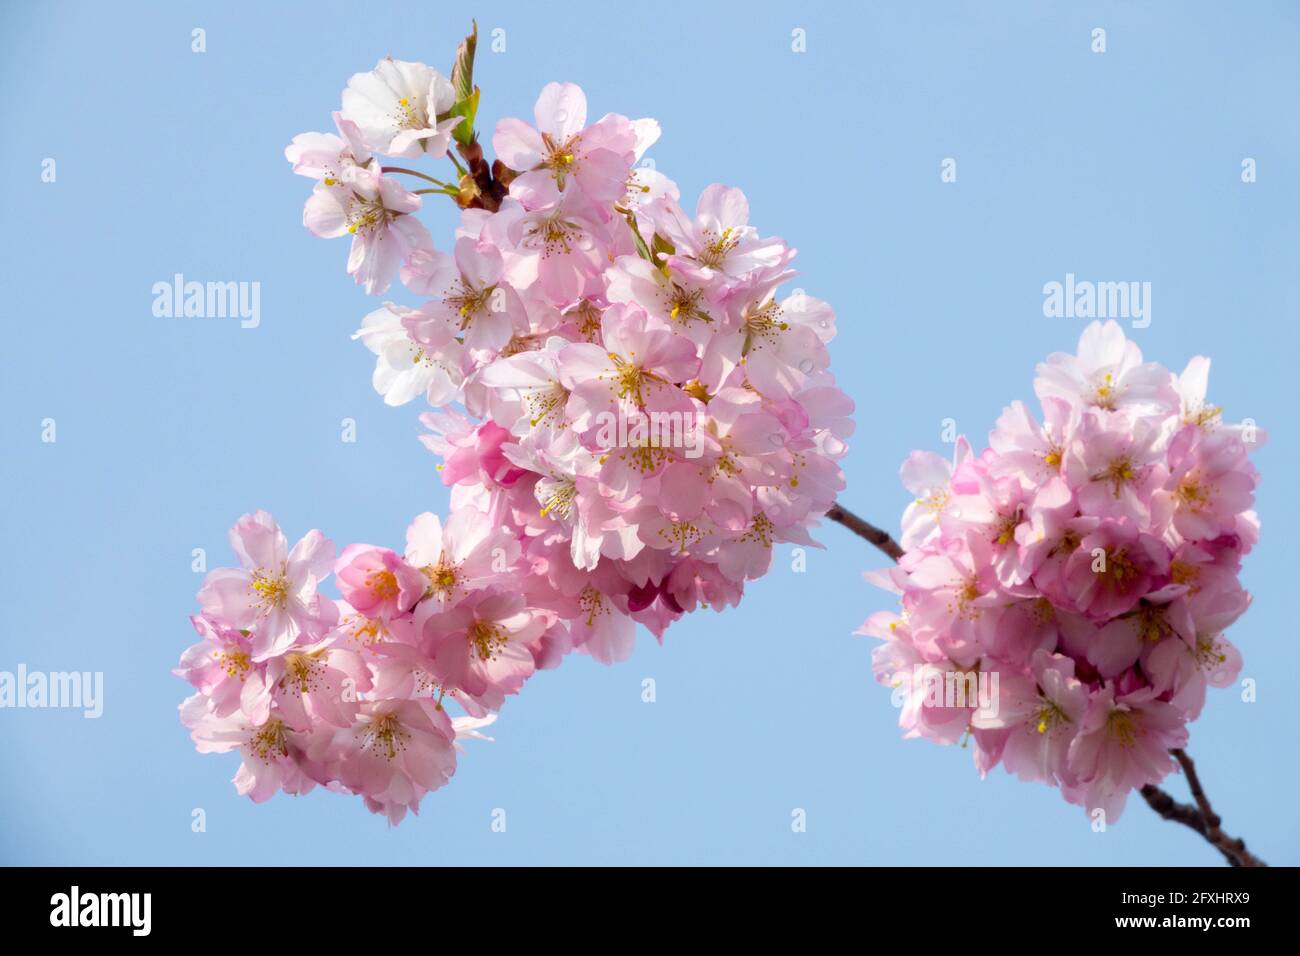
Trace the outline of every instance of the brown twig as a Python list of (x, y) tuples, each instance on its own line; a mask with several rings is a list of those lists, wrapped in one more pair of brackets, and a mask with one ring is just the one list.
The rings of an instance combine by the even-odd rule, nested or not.
[[(1180, 803), (1159, 787), (1152, 785), (1143, 786), (1139, 791), (1150, 807), (1164, 819), (1180, 823), (1200, 834), (1235, 867), (1260, 867), (1268, 865), (1248, 851), (1243, 840), (1230, 837), (1221, 830), (1221, 818), (1214, 812), (1197, 774), (1192, 760), (1180, 747), (1170, 751), (1183, 770), (1196, 805)], [(843, 525), (897, 562), (905, 552), (889, 534), (837, 503), (825, 514), (829, 519)]]
[(900, 545), (885, 531), (871, 524), (836, 502), (826, 514), (827, 518), (841, 524), (876, 547), (896, 562), (901, 558), (904, 552)]
[(1229, 837), (1221, 828), (1221, 818), (1213, 809), (1198, 777), (1192, 759), (1180, 747), (1170, 751), (1183, 770), (1196, 805), (1180, 803), (1159, 787), (1147, 784), (1140, 792), (1148, 804), (1163, 818), (1183, 824), (1201, 835), (1221, 853), (1233, 867), (1262, 867), (1268, 865), (1249, 851), (1242, 839)]

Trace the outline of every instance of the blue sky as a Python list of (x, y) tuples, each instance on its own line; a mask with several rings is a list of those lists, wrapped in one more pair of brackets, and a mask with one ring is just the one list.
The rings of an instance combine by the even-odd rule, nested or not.
[[(1272, 437), (1258, 455), (1263, 540), (1244, 570), (1256, 603), (1232, 631), (1259, 700), (1214, 691), (1189, 746), (1227, 828), (1272, 863), (1299, 863), (1295, 596), (1297, 440), (1296, 387), (1300, 179), (1300, 8), (1294, 4), (1104, 3), (659, 3), (655, 12), (578, 0), (567, 4), (6, 4), (0, 34), (7, 330), (0, 381), (5, 602), (0, 669), (103, 671), (106, 697), (99, 721), (72, 711), (0, 710), (0, 862), (66, 864), (880, 863), (1191, 864), (1219, 862), (1209, 846), (1135, 802), (1104, 834), (1047, 788), (974, 772), (968, 751), (900, 739), (889, 694), (870, 679), (870, 640), (850, 633), (870, 613), (893, 604), (859, 577), (883, 559), (836, 525), (800, 574), (785, 548), (739, 609), (680, 621), (661, 648), (644, 632), (632, 661), (610, 669), (578, 657), (534, 679), (417, 818), (391, 830), (354, 800), (320, 792), (254, 807), (229, 785), (238, 758), (196, 755), (174, 712), (187, 687), (168, 672), (192, 636), (194, 547), (227, 564), (226, 528), (242, 513), (263, 506), (295, 537), (316, 526), (336, 540), (399, 543), (410, 516), (447, 507), (412, 406), (390, 410), (370, 388), (371, 354), (348, 338), (372, 303), (344, 274), (345, 243), (315, 240), (300, 225), (307, 182), (291, 175), (281, 149), (297, 131), (325, 129), (347, 77), (387, 54), (446, 67), (473, 14), (485, 36), (504, 29), (505, 52), (480, 54), (481, 126), (530, 113), (538, 89), (553, 78), (582, 84), (593, 111), (658, 117), (665, 133), (651, 154), (689, 200), (715, 180), (744, 188), (757, 225), (799, 247), (800, 287), (833, 303), (840, 319), (833, 368), (859, 407), (844, 502), (890, 528), (907, 500), (895, 473), (913, 447), (943, 451), (941, 421), (952, 417), (979, 447), (1004, 404), (1030, 397), (1034, 363), (1075, 343), (1083, 320), (1043, 317), (1043, 284), (1078, 278), (1152, 282), (1151, 327), (1132, 332), (1147, 356), (1179, 370), (1197, 352), (1212, 356), (1211, 396), (1233, 418), (1253, 417)], [(150, 287), (180, 272), (189, 279), (260, 282), (262, 324), (154, 317)], [(444, 249), (454, 220), (450, 205), (424, 217)], [(357, 421), (357, 442), (339, 441), (341, 419)], [(190, 52), (193, 28), (206, 29), (206, 53)], [(957, 160), (957, 182), (940, 182), (943, 159)], [(1240, 180), (1245, 157), (1257, 161), (1258, 182)], [(193, 809), (206, 811), (207, 832), (190, 832)], [(641, 702), (643, 679), (656, 680), (657, 702)], [(41, 442), (42, 420), (56, 421), (57, 442)], [(807, 811), (807, 832), (791, 832), (794, 809)], [(791, 51), (793, 30), (806, 30), (806, 53)], [(506, 833), (491, 830), (494, 809), (507, 811)], [(1091, 52), (1096, 27), (1106, 29), (1106, 52)], [(44, 159), (56, 160), (56, 182), (41, 181)]]

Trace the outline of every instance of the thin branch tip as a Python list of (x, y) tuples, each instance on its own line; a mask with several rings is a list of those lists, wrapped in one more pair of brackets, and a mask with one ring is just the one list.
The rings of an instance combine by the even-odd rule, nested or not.
[(889, 533), (871, 524), (837, 502), (826, 513), (827, 518), (840, 524), (864, 539), (896, 562), (903, 556), (904, 551)]

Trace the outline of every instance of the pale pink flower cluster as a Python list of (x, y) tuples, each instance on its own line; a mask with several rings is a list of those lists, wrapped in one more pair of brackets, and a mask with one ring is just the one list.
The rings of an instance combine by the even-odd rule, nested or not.
[[(692, 609), (736, 605), (747, 582), (767, 572), (776, 542), (814, 544), (808, 532), (835, 501), (854, 408), (827, 370), (835, 317), (828, 304), (797, 291), (782, 297), (795, 250), (751, 226), (747, 199), (737, 188), (708, 186), (690, 215), (680, 207), (678, 187), (641, 158), (660, 133), (656, 121), (609, 114), (589, 123), (585, 94), (573, 84), (548, 84), (536, 103), (534, 120), (503, 119), (491, 140), (510, 192), (492, 212), (462, 192), (460, 223), (449, 252), (439, 252), (413, 214), (436, 189), (408, 190), (376, 155), (438, 159), (446, 155), (457, 125), (445, 79), (425, 65), (387, 60), (350, 81), (333, 134), (302, 134), (285, 150), (296, 171), (317, 180), (303, 220), (317, 236), (352, 236), (348, 270), (369, 293), (382, 294), (398, 279), (421, 301), (409, 306), (388, 302), (367, 316), (356, 335), (377, 357), (373, 384), (391, 406), (424, 398), (425, 444), (442, 458), (441, 478), (452, 489), (449, 521), (424, 513), (410, 525), (404, 550), (352, 544), (339, 554), (315, 531), (290, 551), (274, 522), (262, 512), (240, 519), (231, 536), (243, 569), (213, 571), (200, 594), (199, 643), (187, 651), (179, 672), (199, 689), (181, 710), (200, 750), (243, 750), (237, 786), (255, 799), (322, 785), (360, 795), (395, 822), (454, 771), (457, 737), (476, 731), (534, 673), (574, 650), (608, 663), (630, 656), (638, 621), (661, 639), (668, 624)], [(342, 600), (321, 596), (317, 586), (332, 571)], [(445, 716), (449, 699), (468, 714), (459, 724)]]
[[(336, 556), (334, 544), (314, 530), (291, 548), (272, 517), (261, 511), (242, 517), (229, 535), (242, 567), (212, 570), (198, 595), (202, 612), (191, 619), (201, 639), (184, 653), (176, 672), (198, 690), (180, 706), (181, 716), (200, 752), (241, 751), (243, 760), (234, 781), (239, 792), (260, 803), (280, 790), (301, 795), (318, 785), (363, 796), (368, 807), (396, 823), (428, 793), (448, 781), (456, 766), (457, 739), (473, 735), (492, 718), (476, 701), (517, 686), (510, 664), (497, 662), (506, 656), (490, 653), (478, 669), (492, 679), (459, 680), (452, 692), (463, 695), (469, 715), (451, 720), (442, 706), (446, 679), (459, 674), (414, 656), (421, 643), (436, 655), (445, 643), (456, 652), (465, 644), (523, 631), (531, 636), (545, 624), (524, 611), (487, 564), (487, 548), (502, 535), (442, 526), (432, 514), (421, 515), (410, 528), (406, 559), (385, 548), (354, 544)], [(330, 599), (318, 589), (333, 571), (343, 600)], [(383, 653), (399, 633), (407, 643), (405, 655)], [(476, 586), (475, 602), (459, 600)], [(468, 655), (459, 653), (460, 667), (467, 667)]]
[(1238, 580), (1242, 558), (1257, 541), (1259, 523), (1251, 509), (1258, 476), (1247, 455), (1264, 437), (1251, 423), (1229, 426), (1206, 400), (1209, 359), (1197, 356), (1180, 376), (1148, 362), (1115, 322), (1093, 323), (1082, 333), (1077, 355), (1055, 353), (1038, 366), (1035, 391), (1042, 404), (1041, 420), (1019, 401), (1006, 408), (980, 456), (959, 438), (951, 463), (929, 452), (914, 452), (901, 468), (902, 481), (915, 498), (904, 515), (900, 565), (869, 577), (901, 595), (902, 612), (873, 614), (860, 631), (885, 641), (873, 654), (877, 681), (895, 687), (905, 736), (971, 744), (981, 775), (1000, 763), (1017, 776), (1059, 787), (1066, 800), (1117, 819), (1131, 790), (1161, 780), (1174, 766), (1169, 750), (1187, 743), (1187, 726), (1204, 706), (1207, 687), (1232, 684), (1242, 660), (1223, 632), (1247, 609), (1251, 599)]

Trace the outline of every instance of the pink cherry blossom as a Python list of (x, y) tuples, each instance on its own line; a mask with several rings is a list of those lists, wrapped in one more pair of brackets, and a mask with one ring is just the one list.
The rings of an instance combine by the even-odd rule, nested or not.
[(182, 655), (179, 665), (172, 673), (192, 684), (207, 698), (216, 717), (226, 718), (241, 708), (248, 714), (263, 713), (269, 705), (269, 693), (260, 674), (264, 665), (253, 663), (251, 641), (242, 629), (215, 622), (201, 615), (190, 618), (201, 639)]
[(421, 570), (409, 564), (390, 549), (368, 545), (354, 544), (344, 549), (336, 562), (335, 574), (342, 597), (358, 612), (371, 617), (392, 618), (411, 610), (424, 593), (429, 582)]
[(436, 159), (446, 154), (452, 131), (462, 120), (458, 116), (439, 121), (437, 117), (449, 111), (455, 101), (455, 92), (447, 79), (426, 64), (397, 60), (390, 57), (379, 61), (374, 70), (353, 75), (342, 95), (342, 117), (356, 125), (376, 152), (398, 157), (414, 157), (425, 155)]
[(501, 252), (490, 244), (464, 237), (456, 241), (454, 260), (440, 259), (435, 267), (431, 261), (425, 272), (405, 278), (406, 284), (415, 291), (424, 291), (438, 296), (405, 318), (407, 327), (416, 341), (434, 347), (441, 347), (449, 333), (459, 337), (468, 348), (499, 351), (526, 322), (524, 308), (513, 288), (502, 283), (505, 265)]
[[(257, 800), (318, 786), (353, 795), (394, 824), (451, 777), (459, 750), (542, 670), (575, 652), (609, 665), (632, 656), (641, 626), (662, 642), (674, 622), (695, 610), (734, 607), (750, 582), (767, 574), (780, 544), (820, 547), (812, 533), (845, 484), (840, 465), (853, 429), (853, 406), (829, 371), (836, 316), (828, 303), (787, 286), (795, 250), (751, 225), (748, 199), (733, 186), (709, 185), (691, 218), (677, 206), (681, 189), (645, 157), (660, 132), (657, 122), (608, 113), (590, 123), (586, 95), (575, 84), (549, 83), (538, 98), (532, 123), (504, 118), (496, 124), (490, 160), (477, 130), (461, 128), (479, 109), (437, 72), (419, 63), (387, 59), (349, 80), (334, 133), (302, 133), (284, 151), (296, 172), (315, 181), (303, 222), (318, 237), (353, 237), (348, 271), (368, 294), (382, 294), (398, 276), (413, 302), (385, 302), (365, 315), (353, 336), (375, 357), (371, 382), (387, 406), (426, 401), (420, 440), (440, 461), (435, 475), (450, 492), (450, 512), (415, 516), (402, 547), (349, 543), (339, 555), (314, 531), (291, 554), (268, 515), (240, 519), (234, 541), (241, 568), (214, 570), (200, 595), (199, 638), (175, 671), (198, 691), (181, 714), (200, 750), (242, 752), (237, 788)], [(437, 248), (419, 219), (430, 196), (460, 207), (453, 234)], [(378, 155), (441, 160), (455, 141), (460, 156), (438, 170), (382, 165)], [(1187, 559), (1213, 578), (1214, 557), (1190, 553)], [(337, 598), (317, 591), (332, 571)], [(936, 583), (932, 600), (955, 592)]]
[(220, 568), (209, 573), (199, 593), (199, 602), (210, 621), (251, 632), (249, 651), (254, 661), (262, 661), (285, 650), (304, 635), (321, 634), (334, 623), (335, 607), (317, 593), (317, 585), (328, 574), (334, 557), (334, 545), (318, 531), (312, 531), (289, 550), (283, 533), (268, 512), (260, 511), (242, 517), (230, 532), (230, 541), (241, 562), (241, 568)]
[(529, 202), (535, 191), (542, 191), (552, 182), (561, 192), (571, 185), (592, 202), (608, 204), (621, 197), (634, 160), (638, 137), (632, 123), (624, 117), (610, 114), (588, 127), (586, 95), (573, 83), (550, 83), (542, 90), (534, 109), (535, 128), (518, 119), (503, 119), (498, 124), (492, 141), (498, 157), (508, 166), (523, 173), (512, 185), (512, 193)]
[(454, 687), (481, 706), (495, 710), (500, 708), (506, 695), (517, 693), (535, 670), (534, 645), (547, 626), (544, 616), (529, 609), (524, 594), (488, 589), (477, 592), (450, 610), (439, 610), (417, 619), (422, 631), (421, 638), (431, 664), (430, 671), (442, 686)]
[(938, 531), (940, 518), (952, 506), (952, 479), (956, 470), (962, 466), (972, 453), (969, 442), (962, 436), (955, 441), (952, 461), (948, 462), (933, 452), (923, 451), (913, 452), (900, 468), (900, 478), (905, 488), (917, 497), (903, 513), (901, 546), (909, 550), (926, 542)]
[(368, 808), (387, 817), (391, 824), (400, 823), (408, 810), (418, 812), (420, 802), (427, 793), (446, 784), (456, 769), (455, 730), (446, 712), (425, 698), (406, 700), (381, 700), (363, 703), (354, 726), (337, 731), (332, 743), (334, 770), (340, 783), (363, 798)]
[[(1094, 323), (1083, 332), (1077, 355), (1054, 354), (1038, 369), (1042, 419), (1018, 401), (1005, 409), (980, 456), (959, 438), (952, 463), (930, 452), (913, 452), (900, 473), (914, 500), (903, 513), (903, 554), (897, 567), (871, 579), (901, 597), (903, 615), (875, 614), (861, 632), (882, 640), (873, 660), (877, 681), (894, 686), (903, 733), (947, 744), (969, 740), (980, 774), (1001, 763), (1010, 773), (1057, 787), (1067, 800), (1117, 820), (1130, 790), (1158, 782), (1175, 767), (1168, 750), (1183, 746), (1211, 687), (1227, 687), (1241, 671), (1241, 655), (1224, 633), (1250, 605), (1239, 581), (1241, 559), (1257, 538), (1258, 522), (1250, 509), (1258, 476), (1247, 454), (1261, 437), (1252, 429), (1224, 424), (1218, 407), (1205, 405), (1209, 360), (1195, 359), (1181, 377), (1143, 358), (1115, 323)], [(924, 698), (913, 684), (921, 677), (958, 673), (998, 678), (997, 707), (958, 707)]]
[(285, 150), (285, 156), (292, 164), (295, 173), (313, 178), (330, 187), (351, 182), (371, 166), (372, 158), (370, 149), (356, 124), (336, 112), (332, 115), (339, 133), (305, 133), (297, 135)]
[(654, 212), (657, 229), (673, 244), (674, 252), (664, 259), (671, 270), (701, 283), (731, 287), (756, 273), (761, 274), (781, 269), (794, 255), (779, 238), (760, 239), (749, 221), (749, 203), (740, 189), (715, 183), (705, 189), (699, 198), (695, 219), (690, 221), (673, 200), (664, 197)]
[(422, 395), (433, 406), (445, 405), (456, 396), (464, 382), (465, 355), (463, 346), (451, 328), (445, 325), (422, 327), (422, 341), (416, 341), (406, 325), (418, 312), (392, 303), (385, 303), (384, 307), (368, 314), (353, 338), (361, 340), (377, 357), (372, 384), (388, 405), (403, 405)]
[(327, 239), (352, 235), (352, 244), (346, 269), (368, 294), (383, 294), (404, 263), (417, 251), (431, 248), (432, 242), (426, 227), (411, 214), (421, 207), (421, 197), (407, 190), (396, 180), (373, 169), (359, 171), (348, 180), (327, 182), (323, 178), (316, 186), (304, 209), (303, 223), (313, 234)]
[(1178, 406), (1178, 396), (1171, 374), (1157, 363), (1144, 363), (1138, 345), (1125, 337), (1118, 323), (1112, 320), (1104, 323), (1094, 322), (1082, 334), (1076, 355), (1055, 353), (1038, 366), (1034, 387), (1039, 399), (1060, 398), (1072, 406), (1094, 408), (1111, 411), (1132, 409), (1166, 413)]
[(1163, 778), (1175, 766), (1168, 750), (1186, 745), (1188, 736), (1183, 716), (1174, 706), (1156, 699), (1154, 688), (1144, 687), (1121, 695), (1109, 681), (1090, 696), (1088, 707), (1069, 749), (1068, 764), (1076, 783), (1064, 789), (1067, 798), (1091, 810), (1103, 809), (1109, 822), (1119, 819), (1130, 791), (1146, 783)]

